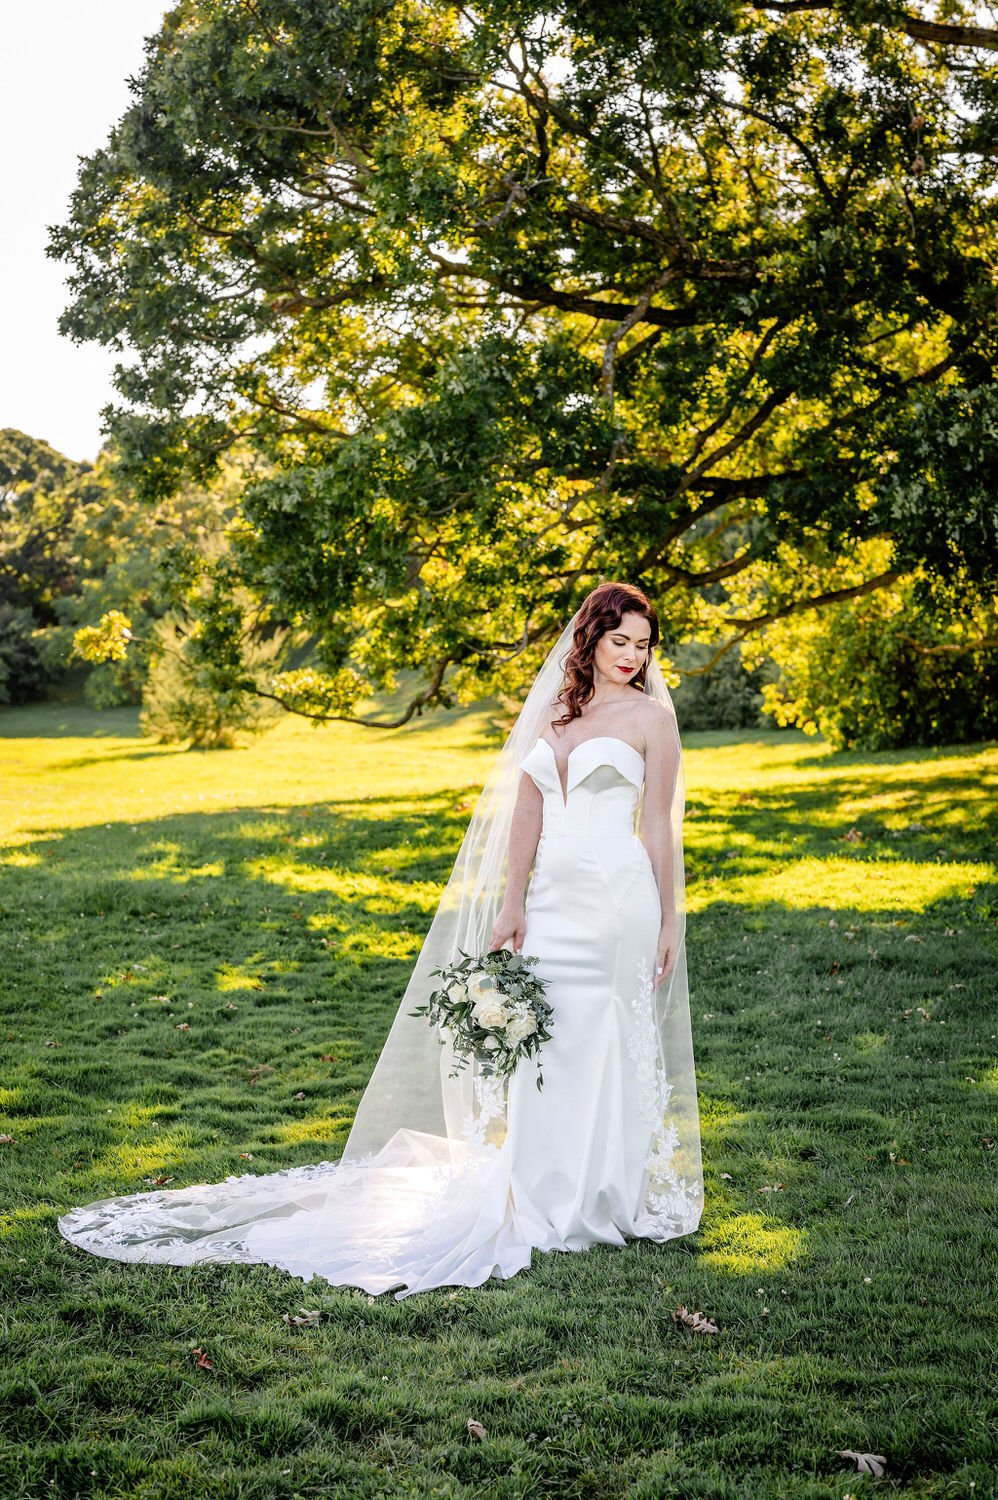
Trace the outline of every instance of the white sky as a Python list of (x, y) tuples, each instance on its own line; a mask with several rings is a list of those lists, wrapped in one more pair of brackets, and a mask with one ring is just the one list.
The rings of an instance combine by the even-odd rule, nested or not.
[(0, 428), (13, 427), (45, 440), (75, 460), (93, 460), (101, 446), (100, 409), (111, 397), (112, 353), (95, 344), (77, 345), (58, 335), (57, 320), (68, 299), (63, 283), (64, 267), (44, 255), (48, 224), (63, 222), (76, 177), (77, 158), (98, 148), (131, 101), (126, 78), (141, 71), (144, 36), (155, 33), (170, 5), (162, 0), (32, 0), (4, 6), (3, 47), (5, 62), (0, 100), (0, 203), (4, 215), (0, 235), (0, 284), (3, 294), (0, 376)]

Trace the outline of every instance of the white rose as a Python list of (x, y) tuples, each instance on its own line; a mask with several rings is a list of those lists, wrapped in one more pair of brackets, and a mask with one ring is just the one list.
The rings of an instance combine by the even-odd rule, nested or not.
[(462, 1002), (468, 998), (468, 990), (466, 985), (459, 981), (455, 981), (448, 987), (447, 994), (452, 1003), (456, 1004)]
[(467, 991), (473, 1001), (480, 1002), (487, 998), (493, 998), (495, 994), (495, 983), (492, 976), (483, 972), (470, 975), (467, 981)]
[(515, 1016), (506, 1027), (506, 1037), (507, 1045), (514, 1047), (518, 1045), (529, 1036), (537, 1031), (537, 1019), (531, 1014)]
[(484, 1028), (496, 1030), (504, 1027), (509, 1019), (509, 1014), (505, 1007), (494, 998), (481, 1000), (474, 1008), (473, 1014), (478, 1024)]
[(493, 1052), (499, 1049), (500, 1043), (498, 1039), (494, 1036), (490, 1036), (485, 1039), (483, 1046), (486, 1051)]

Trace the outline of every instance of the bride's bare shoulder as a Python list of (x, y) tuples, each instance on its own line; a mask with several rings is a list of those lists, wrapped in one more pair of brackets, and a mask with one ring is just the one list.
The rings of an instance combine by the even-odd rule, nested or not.
[(637, 702), (633, 711), (635, 724), (647, 742), (675, 724), (675, 715), (671, 707), (644, 694), (639, 697), (636, 693)]

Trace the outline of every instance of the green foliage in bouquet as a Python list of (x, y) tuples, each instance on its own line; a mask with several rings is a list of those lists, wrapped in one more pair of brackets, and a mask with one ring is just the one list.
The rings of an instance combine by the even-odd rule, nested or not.
[[(449, 1031), (455, 1058), (454, 1078), (473, 1056), (485, 1075), (511, 1075), (521, 1057), (536, 1055), (543, 1042), (550, 1039), (549, 1024), (554, 1011), (545, 996), (546, 983), (529, 969), (538, 960), (502, 949), (479, 956), (463, 955), (460, 962), (431, 971), (442, 980), (427, 1002), (409, 1013), (414, 1016), (425, 1016), (433, 1026)], [(538, 1062), (537, 1087), (542, 1088), (544, 1079)]]

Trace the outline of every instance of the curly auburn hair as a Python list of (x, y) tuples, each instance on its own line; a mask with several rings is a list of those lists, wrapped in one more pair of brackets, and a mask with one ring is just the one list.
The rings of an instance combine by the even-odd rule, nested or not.
[[(581, 715), (583, 708), (595, 694), (594, 655), (599, 640), (606, 632), (619, 628), (624, 613), (631, 612), (644, 616), (649, 624), (649, 654), (659, 640), (659, 623), (655, 610), (644, 593), (635, 586), (617, 582), (604, 582), (597, 586), (587, 597), (581, 606), (573, 637), (573, 647), (566, 658), (564, 681), (556, 701), (563, 705), (565, 712), (553, 725), (564, 726)], [(644, 665), (627, 684), (640, 691), (644, 691), (646, 670)]]

